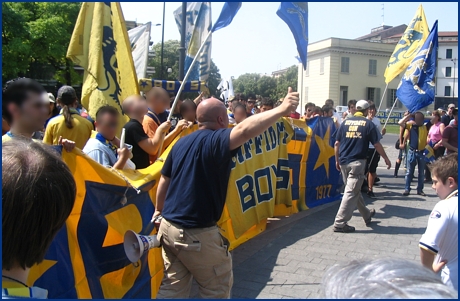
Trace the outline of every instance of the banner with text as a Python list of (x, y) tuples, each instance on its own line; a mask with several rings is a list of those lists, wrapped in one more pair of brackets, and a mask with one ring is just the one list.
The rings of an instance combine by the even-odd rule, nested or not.
[[(139, 90), (145, 93), (154, 87), (159, 87), (164, 89), (168, 92), (177, 93), (181, 85), (181, 81), (170, 81), (166, 80), (148, 79), (143, 78), (139, 80)], [(182, 92), (195, 92), (199, 93), (204, 91), (205, 92), (209, 92), (206, 82), (202, 81), (186, 81)]]
[[(49, 298), (144, 298), (155, 298), (163, 276), (163, 264), (160, 248), (152, 249), (134, 265), (126, 258), (123, 246), (123, 235), (128, 229), (146, 235), (156, 233), (145, 233), (154, 210), (157, 185), (163, 163), (158, 161), (144, 170), (111, 170), (95, 162), (78, 150), (71, 153), (63, 152), (63, 158), (73, 173), (77, 184), (77, 198), (72, 213), (54, 240), (42, 263), (32, 268), (28, 281), (29, 286), (33, 284), (49, 290)], [(306, 123), (300, 120), (281, 119), (261, 135), (245, 143), (233, 160), (227, 195), (226, 205), (218, 224), (223, 235), (229, 238), (232, 250), (265, 230), (268, 217), (291, 214), (338, 198), (338, 176), (333, 159), (331, 132), (335, 128), (331, 119), (321, 117)], [(166, 158), (179, 136), (164, 152), (161, 157)], [(181, 137), (197, 130), (197, 125), (182, 132)]]

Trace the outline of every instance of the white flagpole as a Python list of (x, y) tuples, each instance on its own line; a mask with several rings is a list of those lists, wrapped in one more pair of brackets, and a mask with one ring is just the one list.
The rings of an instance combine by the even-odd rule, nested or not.
[[(190, 76), (192, 69), (195, 63), (200, 55), (203, 48), (212, 33), (212, 31), (210, 31), (206, 37), (204, 41), (197, 52), (187, 72), (182, 81), (179, 89), (176, 95), (167, 120), (170, 120), (173, 113), (177, 104), (177, 100), (178, 100), (181, 93), (189, 76)], [(161, 155), (164, 141), (164, 135), (158, 151), (157, 160), (158, 160)]]
[[(396, 98), (390, 111), (386, 120), (382, 129), (385, 129), (388, 121), (395, 106), (398, 100), (398, 98)], [(368, 169), (370, 168), (370, 164), (371, 164), (376, 152), (375, 148), (369, 164)]]
[(385, 96), (388, 86), (388, 85), (387, 83), (383, 93), (379, 106), (377, 110), (376, 115), (377, 116), (379, 112)]

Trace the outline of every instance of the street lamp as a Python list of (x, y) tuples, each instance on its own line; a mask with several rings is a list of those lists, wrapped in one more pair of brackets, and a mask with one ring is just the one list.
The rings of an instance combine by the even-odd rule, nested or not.
[(453, 88), (453, 98), (455, 98), (455, 87), (456, 73), (455, 75), (456, 69), (456, 64), (457, 58), (453, 59), (450, 60), (452, 61), (454, 65), (454, 69), (453, 71), (454, 75)]

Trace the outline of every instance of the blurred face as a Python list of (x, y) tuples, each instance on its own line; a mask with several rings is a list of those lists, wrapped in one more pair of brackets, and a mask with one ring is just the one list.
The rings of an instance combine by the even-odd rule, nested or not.
[(424, 117), (423, 114), (418, 113), (420, 114), (415, 114), (414, 121), (415, 119), (416, 124), (420, 126), (423, 125), (424, 121)]
[(454, 179), (450, 176), (446, 181), (446, 183), (444, 183), (433, 174), (432, 175), (432, 187), (436, 192), (436, 193), (442, 201), (443, 200), (454, 190), (458, 188), (458, 184), (456, 184)]
[(331, 101), (327, 101), (326, 100), (325, 105), (332, 107), (333, 107), (333, 103)]
[(252, 99), (247, 102), (247, 107), (248, 111), (250, 111), (254, 108), (255, 102), (255, 100), (252, 100)]
[(142, 98), (140, 97), (135, 99), (133, 103), (133, 109), (132, 111), (138, 116), (146, 115), (148, 112), (148, 107), (146, 101)]
[(434, 124), (438, 122), (439, 120), (438, 116), (436, 114), (432, 113), (431, 116), (434, 118), (432, 119)]
[(29, 92), (27, 98), (20, 107), (15, 104), (11, 104), (7, 107), (13, 118), (13, 124), (19, 125), (26, 130), (33, 132), (43, 130), (43, 126), (48, 118), (49, 112), (49, 102), (46, 94), (46, 98), (41, 94)]
[(55, 103), (49, 102), (49, 113), (50, 115), (55, 107)]
[(368, 113), (368, 115), (370, 118), (374, 118), (376, 114), (376, 109), (374, 108), (369, 108)]
[(106, 139), (113, 140), (116, 134), (118, 128), (119, 122), (118, 117), (107, 113), (98, 118), (98, 119), (95, 123), (97, 131), (103, 135)]
[(353, 104), (349, 106), (349, 109), (350, 113), (354, 115), (356, 112), (356, 106)]
[(191, 122), (195, 122), (196, 118), (196, 112), (194, 108), (190, 106), (184, 106), (182, 109), (182, 117), (187, 121)]
[(234, 118), (237, 123), (241, 123), (245, 118), (246, 120), (247, 114), (243, 107), (237, 107), (234, 113)]
[(332, 117), (333, 115), (333, 110), (330, 110), (324, 113), (324, 117)]
[(448, 114), (451, 115), (452, 115), (453, 107), (449, 107), (451, 108), (448, 108)]
[(260, 110), (261, 112), (265, 112), (273, 109), (273, 107), (271, 106), (266, 105), (262, 105)]
[(309, 119), (312, 115), (313, 113), (313, 107), (307, 107), (306, 115)]

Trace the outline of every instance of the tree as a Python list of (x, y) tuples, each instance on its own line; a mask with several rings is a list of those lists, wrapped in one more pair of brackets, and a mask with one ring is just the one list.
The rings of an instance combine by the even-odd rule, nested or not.
[[(163, 76), (161, 76), (161, 43), (158, 43), (153, 46), (153, 49), (155, 53), (155, 57), (151, 58), (148, 63), (148, 67), (154, 67), (156, 72), (153, 77), (157, 79), (170, 80), (177, 80), (179, 76), (179, 52), (180, 42), (176, 40), (169, 40), (164, 42), (163, 59)], [(216, 93), (217, 87), (221, 80), (221, 76), (218, 68), (215, 64), (211, 58), (211, 62), (210, 73), (208, 79), (208, 87), (211, 94)], [(185, 96), (193, 99), (197, 95), (192, 95), (184, 94)], [(172, 72), (168, 73), (166, 69), (171, 68)]]
[(66, 53), (78, 14), (82, 3), (60, 2), (2, 2), (2, 9), (2, 62), (2, 78), (3, 82), (14, 77), (23, 76), (40, 79), (56, 79), (60, 81), (75, 84), (79, 77), (74, 71), (72, 63), (66, 60)]
[(289, 87), (291, 87), (295, 90), (297, 88), (298, 72), (297, 66), (293, 65), (287, 69), (286, 73), (275, 79), (275, 78), (268, 76), (261, 76), (256, 73), (248, 73), (241, 75), (236, 79), (233, 80), (233, 84), (235, 93), (242, 93), (246, 95), (251, 94), (260, 95), (264, 97), (268, 97), (276, 101), (286, 95)]

